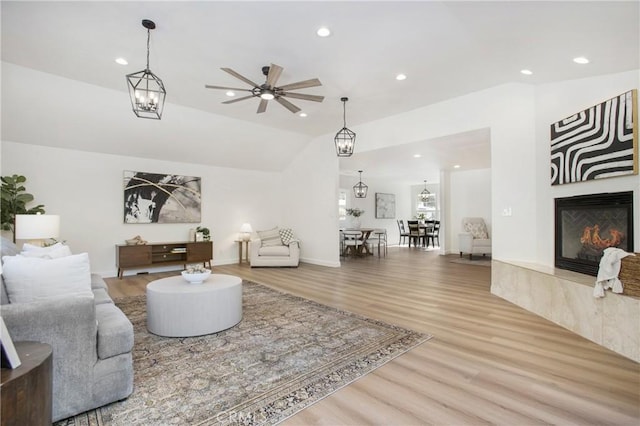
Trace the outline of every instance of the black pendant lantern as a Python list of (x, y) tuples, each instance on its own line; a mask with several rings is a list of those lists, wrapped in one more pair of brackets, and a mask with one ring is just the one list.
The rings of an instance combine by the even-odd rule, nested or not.
[(359, 170), (360, 176), (360, 180), (358, 184), (354, 185), (353, 189), (355, 197), (358, 198), (366, 198), (368, 189), (368, 186), (363, 183), (361, 179), (362, 170)]
[(419, 194), (420, 200), (423, 202), (427, 202), (431, 193), (428, 191), (426, 182), (428, 181), (424, 180), (425, 185), (425, 189)]
[(145, 70), (126, 75), (133, 111), (138, 118), (161, 119), (166, 95), (166, 91), (163, 83), (161, 79), (151, 72), (149, 68), (149, 52), (150, 30), (157, 28), (155, 24), (152, 20), (143, 19), (142, 24), (147, 30), (147, 49), (146, 66)]
[(336, 135), (334, 139), (338, 158), (339, 157), (348, 157), (352, 155), (354, 151), (354, 147), (356, 138), (356, 134), (352, 131), (346, 127), (346, 103), (349, 99), (346, 97), (342, 97), (341, 100), (343, 103), (343, 127)]

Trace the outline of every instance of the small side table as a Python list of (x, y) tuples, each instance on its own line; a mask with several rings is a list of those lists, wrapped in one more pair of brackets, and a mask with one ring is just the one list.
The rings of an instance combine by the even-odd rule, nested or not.
[(50, 345), (37, 342), (14, 342), (21, 364), (17, 369), (1, 369), (1, 382), (0, 386), (1, 410), (2, 414), (0, 422), (1, 426), (26, 425), (52, 425), (52, 349)]
[(242, 264), (243, 260), (243, 245), (244, 247), (244, 258), (247, 264), (248, 262), (249, 264), (249, 245), (250, 241), (246, 240), (234, 240), (238, 243), (239, 255), (239, 259), (238, 264)]

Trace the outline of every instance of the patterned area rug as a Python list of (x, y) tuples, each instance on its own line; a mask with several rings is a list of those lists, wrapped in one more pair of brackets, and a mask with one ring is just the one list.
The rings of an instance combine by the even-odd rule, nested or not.
[(211, 335), (186, 338), (164, 338), (149, 333), (146, 328), (146, 304), (144, 295), (115, 301), (133, 323), (135, 332), (134, 361), (134, 392), (129, 398), (60, 422), (55, 426), (134, 425), (180, 425), (275, 424), (316, 402), (432, 337), (319, 304), (315, 302), (276, 291), (255, 283), (244, 281), (243, 286), (243, 320), (233, 328)]

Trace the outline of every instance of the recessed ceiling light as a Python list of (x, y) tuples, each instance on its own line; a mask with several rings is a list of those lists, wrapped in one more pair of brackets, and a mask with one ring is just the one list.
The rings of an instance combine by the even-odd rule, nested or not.
[(520, 72), (525, 75), (531, 75), (534, 73), (531, 70), (527, 69), (522, 69)]
[(421, 158), (421, 154), (414, 154), (413, 157), (416, 158)]
[(457, 164), (452, 167), (456, 169), (457, 169), (461, 167), (461, 166)]
[(121, 65), (128, 65), (128, 61), (124, 58), (123, 58), (120, 57), (115, 59), (115, 62)]
[(588, 64), (589, 62), (589, 60), (585, 57), (577, 57), (573, 59), (574, 62), (578, 64)]
[(396, 76), (396, 80), (397, 80), (401, 81), (406, 79), (408, 77), (404, 74), (401, 73)]
[(307, 114), (303, 112), (302, 112), (298, 114), (300, 115), (298, 116), (303, 117), (307, 117)]
[(320, 27), (317, 31), (317, 35), (321, 37), (328, 37), (330, 34), (331, 36), (331, 31), (326, 27)]
[(231, 91), (227, 91), (226, 94), (226, 96), (232, 97), (235, 96), (235, 92)]

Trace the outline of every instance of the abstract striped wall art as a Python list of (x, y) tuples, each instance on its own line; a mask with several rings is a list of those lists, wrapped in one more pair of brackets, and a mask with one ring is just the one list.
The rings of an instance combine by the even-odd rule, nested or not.
[(552, 124), (551, 129), (551, 184), (556, 185), (633, 174), (638, 174), (638, 135), (637, 90), (634, 89)]

